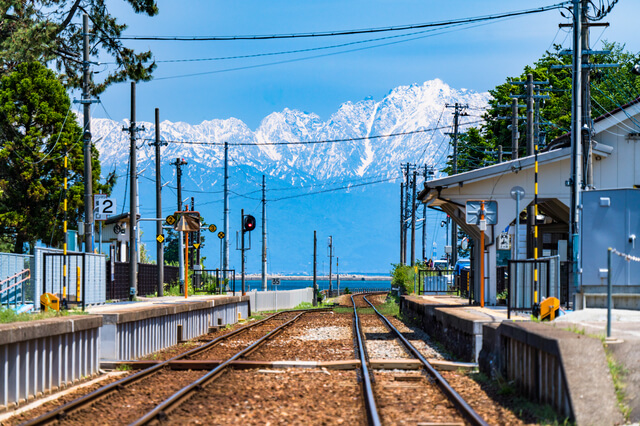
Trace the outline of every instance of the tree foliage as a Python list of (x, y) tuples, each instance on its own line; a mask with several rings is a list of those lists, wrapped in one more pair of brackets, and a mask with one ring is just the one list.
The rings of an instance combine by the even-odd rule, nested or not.
[[(125, 47), (119, 38), (127, 27), (109, 13), (106, 0), (0, 0), (0, 73), (7, 74), (14, 70), (19, 64), (36, 61), (52, 65), (61, 73), (67, 87), (80, 88), (82, 80), (82, 14), (87, 13), (90, 19), (90, 44), (92, 57), (107, 56), (113, 58), (115, 64), (100, 83), (90, 82), (90, 93), (97, 94), (103, 92), (108, 85), (128, 79), (139, 81), (148, 81), (155, 66), (151, 51), (137, 53), (132, 49)], [(126, 0), (136, 13), (144, 13), (152, 17), (159, 12), (154, 0)]]
[[(549, 85), (541, 85), (540, 95), (549, 95), (549, 99), (540, 102), (540, 130), (546, 137), (546, 143), (538, 144), (541, 150), (556, 138), (570, 131), (571, 123), (571, 88), (572, 80), (570, 67), (552, 70), (552, 66), (567, 66), (571, 64), (571, 56), (562, 54), (561, 46), (556, 45), (553, 52), (547, 52), (531, 66), (527, 66), (519, 76), (507, 77), (506, 81), (488, 92), (493, 96), (489, 107), (483, 117), (487, 121), (478, 128), (471, 128), (459, 137), (458, 153), (458, 173), (497, 163), (498, 146), (502, 144), (505, 160), (510, 159), (512, 132), (508, 127), (512, 121), (499, 118), (501, 116), (511, 116), (511, 109), (497, 106), (511, 104), (512, 95), (526, 95), (525, 85), (516, 83), (526, 82), (528, 72), (532, 73), (534, 81), (548, 81)], [(640, 93), (640, 77), (632, 74), (631, 69), (640, 59), (640, 55), (625, 51), (624, 46), (617, 43), (603, 42), (603, 50), (611, 53), (592, 55), (591, 62), (597, 64), (616, 64), (620, 66), (608, 68), (597, 68), (591, 71), (591, 97), (592, 117), (596, 118), (637, 98)], [(526, 156), (526, 122), (519, 119), (519, 157)], [(451, 173), (453, 160), (450, 154), (446, 167), (443, 171)], [(519, 108), (520, 115), (525, 115), (525, 108)], [(523, 99), (519, 99), (520, 105), (524, 104)]]
[[(75, 228), (83, 212), (84, 168), (82, 133), (70, 108), (70, 100), (63, 86), (52, 71), (37, 62), (19, 64), (11, 74), (3, 76), (0, 80), (0, 233), (4, 241), (11, 239), (16, 253), (23, 253), (25, 242), (33, 246), (38, 239), (48, 244), (59, 245), (63, 240), (63, 182), (65, 174), (63, 155), (68, 154), (68, 218), (70, 230)], [(99, 184), (100, 168), (97, 149), (92, 148), (93, 185), (96, 190), (108, 193), (115, 182), (112, 175), (106, 185)]]

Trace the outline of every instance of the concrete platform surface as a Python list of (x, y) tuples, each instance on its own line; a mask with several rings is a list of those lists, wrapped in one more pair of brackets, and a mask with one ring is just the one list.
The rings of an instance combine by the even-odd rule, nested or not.
[[(635, 422), (640, 422), (640, 311), (613, 309), (612, 314), (612, 337), (618, 339), (617, 343), (607, 344), (607, 349), (613, 356), (617, 363), (621, 364), (626, 371), (623, 377), (625, 388), (626, 401), (631, 410), (630, 421)], [(607, 310), (598, 308), (588, 308), (568, 313), (556, 319), (553, 323), (556, 327), (580, 329), (589, 334), (601, 336), (606, 336), (606, 328)]]
[(227, 298), (233, 296), (225, 295), (194, 295), (187, 298), (183, 296), (169, 296), (150, 298), (140, 298), (135, 301), (125, 301), (93, 306), (87, 308), (87, 311), (93, 314), (106, 314), (118, 311), (134, 310), (136, 309), (179, 304), (218, 300)]
[[(486, 305), (482, 307), (474, 305), (469, 305), (469, 299), (460, 297), (448, 295), (421, 295), (416, 297), (422, 300), (426, 303), (440, 305), (460, 306), (461, 309), (478, 314), (485, 317), (490, 320), (499, 322), (507, 319), (508, 315), (508, 311), (506, 306), (492, 306)], [(516, 321), (530, 321), (530, 316), (517, 312), (511, 312), (511, 320)]]

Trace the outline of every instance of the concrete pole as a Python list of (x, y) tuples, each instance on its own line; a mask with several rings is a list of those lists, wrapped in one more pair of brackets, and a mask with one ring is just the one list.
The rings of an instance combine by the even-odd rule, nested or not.
[(137, 158), (136, 135), (136, 83), (131, 81), (131, 117), (129, 129), (130, 135), (130, 199), (129, 255), (129, 271), (130, 299), (133, 299), (137, 293), (137, 249), (136, 245), (137, 223)]
[(404, 246), (404, 206), (403, 208), (404, 202), (404, 182), (401, 182), (400, 190), (400, 256), (399, 263), (404, 265), (404, 260), (403, 256), (404, 252), (403, 248)]
[(581, 0), (573, 0), (573, 50), (572, 73), (572, 94), (571, 161), (571, 182), (570, 227), (569, 254), (572, 260), (572, 280), (575, 290), (579, 292), (580, 280), (579, 274), (580, 248), (580, 214), (579, 210), (581, 194), (582, 176), (582, 143), (581, 139), (582, 121), (582, 42), (582, 18), (583, 12)]
[(267, 243), (266, 220), (266, 185), (265, 174), (262, 177), (262, 278), (262, 290), (265, 291), (267, 290)]
[[(160, 150), (161, 146), (160, 133), (160, 124), (159, 109), (155, 108), (155, 150), (156, 172), (155, 181), (156, 179), (156, 219), (162, 218), (162, 201), (161, 192), (162, 188), (161, 175), (161, 155)], [(164, 269), (164, 242), (157, 241), (156, 249), (157, 248), (157, 293), (158, 297), (163, 297)], [(156, 220), (156, 235), (158, 236), (163, 234), (162, 227), (162, 221)]]
[(330, 260), (329, 269), (329, 296), (331, 296), (332, 292), (332, 263), (333, 251), (332, 236), (330, 236), (329, 239), (329, 256)]
[(317, 239), (316, 232), (314, 229), (313, 252), (313, 306), (317, 306), (318, 301), (317, 298), (318, 287), (317, 284)]
[(84, 195), (85, 211), (84, 230), (85, 252), (93, 252), (93, 201), (92, 178), (92, 165), (91, 142), (89, 84), (90, 82), (89, 57), (89, 36), (88, 15), (84, 13), (83, 18), (83, 81), (82, 92), (84, 130), (83, 135), (84, 171)]
[(512, 154), (512, 159), (517, 159), (519, 154), (518, 153), (519, 146), (518, 115), (518, 101), (515, 97), (512, 101), (512, 148), (511, 146)]
[(411, 266), (415, 266), (415, 244), (416, 240), (415, 236), (416, 226), (416, 192), (417, 172), (415, 169), (413, 173), (412, 192), (412, 214), (411, 219), (412, 223), (411, 224)]
[(224, 147), (224, 210), (223, 214), (224, 240), (223, 262), (224, 278), (226, 281), (226, 272), (229, 268), (229, 208), (228, 175), (228, 144), (229, 143), (225, 142)]
[[(184, 255), (184, 234), (182, 231), (178, 231), (179, 248), (178, 252), (179, 256), (179, 281), (181, 289), (184, 285), (185, 268), (184, 264), (185, 260)], [(181, 167), (183, 162), (181, 158), (176, 158), (176, 162), (174, 164), (176, 167), (177, 189), (177, 211), (183, 211), (182, 204), (182, 199), (181, 178), (182, 172)]]

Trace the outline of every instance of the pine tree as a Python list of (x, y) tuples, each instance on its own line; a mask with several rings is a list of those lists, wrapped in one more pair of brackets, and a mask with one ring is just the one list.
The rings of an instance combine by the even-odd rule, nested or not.
[[(68, 152), (69, 162), (68, 218), (70, 230), (75, 228), (83, 210), (84, 169), (82, 130), (78, 125), (65, 89), (53, 72), (37, 62), (19, 64), (13, 72), (0, 78), (0, 235), (4, 241), (11, 239), (16, 253), (23, 253), (25, 243), (33, 247), (38, 240), (56, 246), (63, 242), (62, 210), (64, 169), (64, 154)], [(109, 192), (114, 179), (111, 175), (109, 185), (99, 185), (100, 168), (97, 150), (92, 148), (93, 184), (97, 191)]]

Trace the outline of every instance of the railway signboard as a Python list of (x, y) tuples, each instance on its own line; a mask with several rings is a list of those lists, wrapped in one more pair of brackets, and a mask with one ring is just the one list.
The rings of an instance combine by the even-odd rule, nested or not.
[(213, 233), (213, 231), (214, 233), (217, 229), (216, 225), (212, 224), (210, 226), (209, 224), (208, 230)]
[(166, 223), (169, 225), (174, 225), (176, 222), (176, 217), (173, 215), (168, 215), (165, 219)]
[(105, 221), (111, 216), (115, 215), (116, 209), (116, 198), (110, 198), (105, 194), (94, 194), (94, 220), (99, 221)]
[(217, 235), (219, 239), (223, 239), (225, 237), (225, 233), (221, 231), (217, 234)]

